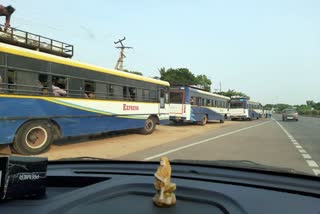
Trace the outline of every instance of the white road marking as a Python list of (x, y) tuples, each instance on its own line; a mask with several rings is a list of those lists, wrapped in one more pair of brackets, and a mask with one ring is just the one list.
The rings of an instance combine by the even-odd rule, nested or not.
[(304, 154), (308, 153), (303, 149), (299, 149), (299, 152)]
[(304, 159), (308, 159), (306, 161), (309, 167), (311, 167), (313, 171), (316, 176), (320, 175), (320, 171), (319, 169), (315, 169), (313, 168), (318, 168), (319, 166), (311, 157), (302, 147), (294, 138), (279, 122), (272, 118), (279, 126), (288, 137), (295, 146), (299, 151), (303, 157)]
[(310, 167), (319, 167), (317, 163), (315, 161), (311, 160), (306, 160), (306, 161)]
[(313, 169), (313, 171), (316, 175), (320, 175), (320, 170), (318, 169)]
[(156, 155), (145, 158), (144, 161), (152, 160), (153, 159), (175, 152), (191, 147), (205, 143), (210, 141), (224, 137), (230, 135), (243, 131), (260, 126), (264, 125), (272, 121), (266, 121), (266, 122), (259, 124), (255, 125), (240, 129), (220, 135), (201, 141), (193, 143), (180, 147), (170, 150), (167, 151)]
[(308, 154), (302, 154), (302, 156), (306, 159), (312, 159), (310, 155)]

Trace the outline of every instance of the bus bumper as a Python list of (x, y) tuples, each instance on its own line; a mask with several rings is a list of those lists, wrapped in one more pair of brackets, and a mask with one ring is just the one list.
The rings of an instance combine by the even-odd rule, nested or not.
[(169, 119), (172, 121), (183, 121), (187, 119), (186, 117), (172, 116), (171, 115)]
[(241, 115), (237, 116), (230, 116), (231, 119), (245, 119), (249, 118), (245, 115)]
[(170, 120), (168, 119), (166, 120), (160, 120), (160, 125), (168, 125), (170, 122)]

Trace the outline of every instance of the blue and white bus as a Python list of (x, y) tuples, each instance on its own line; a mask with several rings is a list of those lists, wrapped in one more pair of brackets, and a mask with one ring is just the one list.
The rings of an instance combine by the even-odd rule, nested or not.
[(185, 86), (179, 86), (170, 88), (170, 120), (175, 123), (184, 122), (193, 122), (204, 125), (209, 121), (213, 121), (217, 120), (223, 123), (225, 119), (227, 119), (229, 115), (228, 111), (230, 98), (223, 96), (204, 91), (196, 88)]
[(239, 119), (243, 120), (247, 120), (258, 119), (262, 117), (263, 113), (263, 109), (261, 103), (254, 101), (252, 101), (247, 97), (232, 96), (230, 102), (230, 111), (229, 109), (231, 121), (232, 120), (239, 120)]
[(169, 124), (169, 83), (167, 82), (119, 71), (83, 63), (67, 58), (11, 45), (0, 42), (0, 144), (13, 144), (13, 149), (22, 154), (38, 154), (48, 149), (53, 140), (62, 137), (87, 135), (119, 130), (138, 129), (144, 134), (152, 134), (157, 124)]

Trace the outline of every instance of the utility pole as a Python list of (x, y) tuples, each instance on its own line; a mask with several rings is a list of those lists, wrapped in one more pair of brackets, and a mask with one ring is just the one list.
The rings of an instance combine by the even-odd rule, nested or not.
[(220, 84), (220, 92), (222, 92), (222, 85), (221, 80), (219, 86)]
[(134, 47), (129, 47), (124, 45), (123, 42), (126, 38), (125, 36), (123, 39), (119, 39), (118, 41), (114, 42), (114, 44), (119, 44), (120, 42), (120, 46), (115, 47), (119, 49), (120, 49), (120, 55), (117, 61), (115, 68), (117, 70), (121, 70), (122, 72), (123, 68), (123, 61), (126, 56), (125, 57), (124, 50), (127, 49), (131, 49)]

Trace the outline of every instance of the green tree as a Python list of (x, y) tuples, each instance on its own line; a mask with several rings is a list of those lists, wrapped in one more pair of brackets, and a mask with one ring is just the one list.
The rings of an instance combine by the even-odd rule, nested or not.
[(197, 84), (197, 80), (194, 74), (186, 68), (178, 68), (176, 69), (170, 68), (166, 70), (164, 67), (159, 69), (160, 77), (161, 80), (167, 81), (172, 85), (195, 85)]
[(307, 102), (306, 100), (306, 104), (309, 106), (314, 106), (315, 104), (316, 103), (312, 100), (308, 100)]
[(229, 97), (235, 96), (248, 97), (245, 93), (236, 91), (234, 90), (229, 89), (228, 91), (224, 92), (217, 92), (217, 94), (218, 94)]
[(134, 71), (130, 71), (125, 69), (125, 70), (122, 71), (126, 72), (138, 75), (142, 76), (144, 75), (140, 72)]
[(307, 114), (312, 111), (312, 109), (313, 107), (309, 105), (299, 105), (295, 106), (297, 111), (298, 111), (299, 114)]
[(313, 105), (313, 107), (315, 110), (320, 110), (320, 102), (316, 103)]
[(272, 110), (274, 107), (274, 105), (272, 104), (266, 104), (263, 108), (266, 110)]
[(294, 107), (288, 104), (275, 104), (274, 107), (276, 112), (280, 113), (284, 111), (284, 110), (288, 108), (290, 108)]
[(199, 75), (195, 77), (197, 78), (196, 79), (197, 85), (198, 85), (202, 86), (204, 89), (204, 90), (209, 92), (211, 91), (211, 87), (212, 83), (210, 79), (205, 75)]

